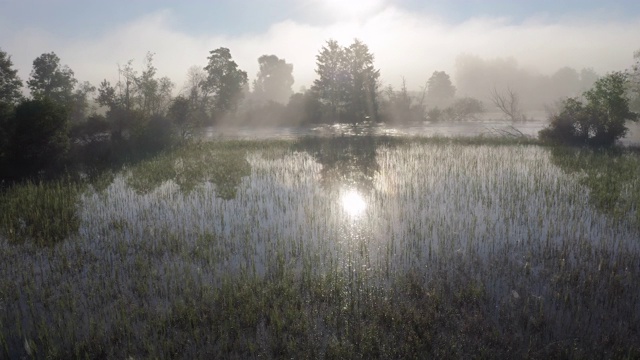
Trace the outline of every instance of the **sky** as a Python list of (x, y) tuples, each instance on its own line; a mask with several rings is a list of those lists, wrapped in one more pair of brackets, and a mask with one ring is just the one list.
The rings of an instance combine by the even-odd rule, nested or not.
[(294, 65), (295, 90), (310, 86), (315, 78), (315, 57), (328, 39), (335, 39), (346, 47), (356, 38), (366, 42), (375, 57), (375, 64), (380, 70), (383, 84), (397, 86), (405, 79), (410, 90), (421, 87), (434, 71), (447, 71), (455, 81), (456, 59), (462, 55), (475, 55), (484, 59), (513, 58), (523, 68), (549, 75), (562, 67), (592, 68), (601, 74), (627, 68), (632, 64), (634, 51), (640, 49), (640, 0), (601, 1), (587, 0), (460, 0), (438, 1), (400, 0), (174, 0), (0, 0), (0, 48), (10, 55), (23, 81), (28, 79), (33, 60), (43, 53), (54, 51), (74, 72), (77, 79), (97, 85), (103, 79), (116, 80), (118, 65), (133, 59), (133, 66), (141, 70), (146, 52), (155, 52), (154, 64), (160, 76), (168, 76), (175, 82), (177, 91), (183, 88), (189, 66), (206, 66), (208, 52), (221, 46), (229, 48), (235, 61), (253, 80), (258, 72), (257, 58), (265, 54), (273, 54)]

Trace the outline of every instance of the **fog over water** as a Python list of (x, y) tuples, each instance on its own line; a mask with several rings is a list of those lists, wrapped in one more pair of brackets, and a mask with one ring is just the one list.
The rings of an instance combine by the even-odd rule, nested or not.
[[(487, 118), (483, 120), (439, 122), (426, 122), (401, 125), (393, 125), (381, 123), (377, 124), (370, 123), (360, 124), (316, 124), (301, 126), (283, 126), (257, 127), (253, 126), (233, 127), (207, 127), (203, 135), (205, 139), (294, 139), (306, 136), (350, 136), (373, 135), (400, 136), (419, 136), (423, 137), (434, 136), (472, 136), (519, 135), (536, 138), (540, 130), (549, 124), (545, 117), (538, 117), (525, 122), (514, 123), (509, 121)], [(620, 140), (623, 145), (632, 146), (640, 146), (640, 124), (628, 123), (629, 132), (626, 137)]]

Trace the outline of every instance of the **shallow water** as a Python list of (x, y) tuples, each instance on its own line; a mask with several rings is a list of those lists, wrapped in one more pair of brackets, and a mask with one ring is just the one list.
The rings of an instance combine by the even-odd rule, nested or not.
[[(247, 153), (250, 173), (238, 181), (234, 197), (224, 198), (218, 191), (218, 185), (206, 180), (185, 192), (174, 179), (166, 179), (161, 185), (142, 193), (128, 186), (131, 174), (123, 173), (103, 192), (88, 192), (81, 198), (82, 220), (80, 237), (95, 243), (94, 250), (104, 248), (103, 239), (113, 239), (148, 249), (166, 249), (168, 239), (179, 239), (182, 247), (196, 250), (204, 237), (216, 238), (208, 253), (212, 260), (207, 263), (212, 274), (248, 272), (263, 276), (279, 257), (291, 269), (311, 268), (314, 273), (350, 269), (363, 270), (381, 277), (415, 268), (426, 268), (444, 259), (461, 258), (487, 260), (496, 256), (518, 262), (527, 257), (544, 262), (543, 257), (562, 252), (568, 259), (580, 259), (583, 249), (606, 249), (614, 255), (623, 252), (638, 253), (640, 233), (630, 226), (634, 213), (618, 222), (592, 206), (578, 175), (566, 173), (553, 163), (549, 150), (535, 146), (475, 146), (450, 144), (392, 145), (378, 144), (373, 137), (318, 140), (305, 146), (308, 151), (289, 151), (275, 156), (258, 151)], [(107, 256), (98, 250), (98, 259)]]
[[(263, 127), (256, 126), (234, 127), (207, 127), (204, 132), (204, 137), (208, 139), (224, 138), (233, 139), (291, 139), (303, 136), (370, 135), (403, 136), (461, 136), (522, 135), (535, 138), (540, 130), (547, 126), (548, 122), (541, 114), (535, 114), (538, 115), (525, 122), (514, 122), (488, 117), (480, 120), (472, 121), (440, 122), (428, 122), (400, 125), (375, 124), (375, 123), (351, 125), (347, 124), (321, 125), (289, 126)], [(640, 145), (640, 123), (628, 123), (629, 133), (620, 142), (625, 145)]]

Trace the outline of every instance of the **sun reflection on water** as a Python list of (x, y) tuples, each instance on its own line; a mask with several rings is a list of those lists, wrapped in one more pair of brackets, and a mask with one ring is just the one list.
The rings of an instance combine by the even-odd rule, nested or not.
[(366, 202), (361, 194), (357, 190), (353, 189), (348, 189), (341, 194), (341, 200), (342, 206), (346, 213), (352, 217), (357, 217), (363, 214), (367, 207)]

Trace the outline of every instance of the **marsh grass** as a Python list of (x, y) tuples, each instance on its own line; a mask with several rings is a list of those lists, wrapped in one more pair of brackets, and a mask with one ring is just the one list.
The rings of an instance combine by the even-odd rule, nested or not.
[(40, 245), (51, 245), (64, 240), (76, 232), (79, 225), (77, 213), (78, 196), (83, 187), (66, 179), (48, 182), (30, 182), (14, 185), (0, 193), (0, 231), (5, 238), (12, 242), (33, 241)]
[[(10, 210), (22, 207), (19, 200), (55, 195), (74, 204), (77, 227), (49, 247), (36, 242), (0, 238), (0, 357), (13, 358), (407, 358), (638, 358), (640, 354), (640, 232), (633, 225), (637, 219), (636, 180), (627, 175), (637, 170), (637, 155), (628, 152), (600, 173), (620, 180), (618, 200), (610, 204), (617, 213), (600, 207), (589, 181), (590, 161), (573, 152), (555, 154), (553, 149), (504, 140), (343, 138), (291, 141), (195, 143), (127, 168), (85, 188), (68, 185), (29, 185), (4, 193)], [(368, 204), (365, 213), (349, 218), (339, 199), (343, 187), (356, 187)], [(14, 218), (3, 214), (3, 224), (14, 224)], [(47, 205), (46, 209), (63, 213), (59, 206)], [(610, 153), (595, 161), (606, 165)]]

